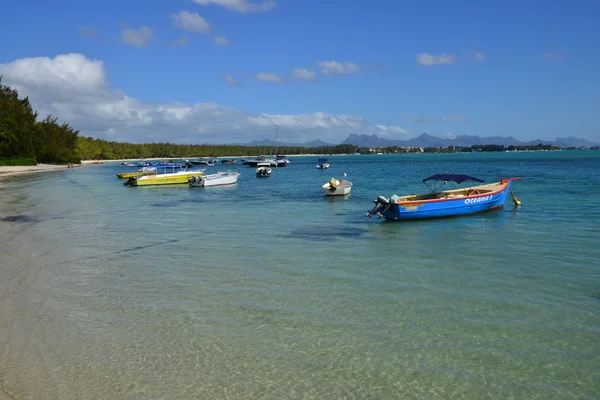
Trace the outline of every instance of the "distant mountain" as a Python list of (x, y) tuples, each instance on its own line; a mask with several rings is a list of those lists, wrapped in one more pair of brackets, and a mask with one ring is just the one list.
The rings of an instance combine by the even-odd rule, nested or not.
[[(327, 143), (320, 140), (309, 141), (311, 142), (301, 143), (289, 143), (279, 142), (276, 146), (283, 147), (309, 147), (332, 146), (336, 146), (333, 144)], [(270, 139), (264, 139), (262, 140), (256, 140), (244, 145), (251, 146), (275, 146), (275, 141)]]
[(378, 137), (377, 135), (355, 134), (350, 135), (340, 144), (351, 144), (368, 148), (397, 146), (404, 147), (441, 147), (445, 148), (449, 146), (468, 147), (475, 145), (486, 145), (490, 144), (501, 145), (507, 147), (512, 145), (517, 146), (530, 146), (538, 144), (549, 144), (564, 148), (567, 147), (586, 147), (599, 146), (600, 144), (589, 141), (585, 139), (573, 137), (558, 138), (554, 141), (542, 140), (536, 140), (525, 142), (519, 140), (513, 137), (482, 137), (475, 135), (461, 135), (453, 139), (447, 138), (441, 138), (424, 133), (417, 137), (405, 140), (392, 140)]
[[(533, 146), (537, 144), (549, 144), (563, 148), (574, 147), (587, 147), (600, 146), (600, 144), (592, 142), (586, 139), (569, 136), (570, 137), (559, 137), (554, 141), (543, 140), (539, 139), (525, 142), (517, 139), (511, 136), (507, 137), (496, 136), (492, 137), (482, 137), (475, 135), (461, 135), (454, 138), (441, 138), (425, 133), (424, 133), (415, 138), (403, 140), (399, 139), (393, 140), (381, 138), (374, 134), (370, 135), (364, 134), (351, 134), (343, 141), (339, 144), (348, 144), (363, 147), (371, 148), (396, 146), (403, 147), (440, 147), (447, 148), (448, 146), (463, 147), (470, 147), (474, 145), (488, 145), (490, 144), (507, 146)], [(317, 140), (304, 143), (286, 143), (280, 142), (276, 145), (280, 147), (310, 147), (335, 146), (335, 144), (327, 143), (320, 140)], [(255, 140), (249, 143), (239, 145), (252, 146), (275, 146), (274, 140), (270, 139), (265, 139), (261, 140)]]
[(590, 147), (597, 146), (600, 144), (589, 141), (586, 139), (574, 137), (570, 136), (571, 137), (557, 137), (555, 143), (556, 141), (557, 146), (564, 147)]

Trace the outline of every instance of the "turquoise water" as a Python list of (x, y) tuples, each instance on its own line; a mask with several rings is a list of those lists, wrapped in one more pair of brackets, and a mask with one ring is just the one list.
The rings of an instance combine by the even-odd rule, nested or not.
[[(236, 185), (225, 187), (124, 187), (114, 174), (123, 170), (117, 163), (13, 178), (0, 182), (0, 217), (22, 216), (0, 224), (0, 381), (4, 392), (17, 399), (390, 399), (600, 399), (600, 151), (429, 155), (330, 156), (330, 170), (316, 170), (316, 157), (294, 157), (289, 167), (275, 169), (271, 178), (258, 180), (248, 166), (215, 166), (214, 170), (235, 169), (243, 173)], [(523, 205), (517, 210), (509, 199), (502, 211), (459, 218), (397, 223), (364, 217), (376, 196), (422, 192), (421, 179), (439, 172), (464, 173), (490, 181), (506, 177), (523, 177), (512, 188)], [(345, 173), (355, 187), (348, 198), (323, 198), (320, 185)]]

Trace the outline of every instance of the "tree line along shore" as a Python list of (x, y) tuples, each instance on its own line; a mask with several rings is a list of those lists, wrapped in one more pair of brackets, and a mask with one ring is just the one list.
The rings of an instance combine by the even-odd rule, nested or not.
[[(65, 165), (70, 164), (81, 164), (81, 160), (155, 159), (190, 157), (242, 157), (272, 154), (274, 146), (214, 145), (184, 145), (165, 142), (136, 144), (111, 141), (79, 136), (79, 132), (67, 123), (59, 123), (58, 118), (50, 115), (38, 122), (38, 112), (33, 109), (28, 98), (19, 98), (18, 91), (4, 84), (0, 75), (0, 166), (34, 166), (39, 163)], [(408, 148), (396, 146), (374, 149), (348, 144), (342, 144), (333, 146), (304, 147), (294, 146), (277, 146), (278, 154), (292, 155), (325, 154), (329, 155), (350, 154), (373, 154), (374, 152), (390, 154), (407, 153), (438, 153), (525, 150), (554, 150), (559, 148), (554, 146), (541, 144), (533, 146), (510, 146), (506, 148), (502, 145), (479, 145), (468, 147), (428, 147), (422, 148), (414, 147)]]

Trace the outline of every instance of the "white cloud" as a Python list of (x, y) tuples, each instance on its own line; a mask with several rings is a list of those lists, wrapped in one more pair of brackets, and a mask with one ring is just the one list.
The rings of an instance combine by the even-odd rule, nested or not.
[(316, 73), (307, 69), (303, 68), (293, 68), (292, 73), (291, 80), (298, 81), (298, 80), (315, 81), (316, 79)]
[[(34, 108), (39, 111), (41, 119), (50, 113), (81, 131), (81, 135), (111, 140), (137, 143), (167, 141), (175, 143), (243, 143), (272, 136), (275, 125), (279, 125), (281, 138), (288, 142), (305, 142), (317, 138), (330, 143), (339, 143), (352, 133), (372, 132), (377, 134), (388, 133), (404, 133), (400, 127), (382, 125), (370, 126), (365, 118), (352, 115), (336, 115), (319, 112), (296, 115), (252, 113), (208, 102), (201, 102), (193, 104), (175, 103), (152, 103), (132, 98), (121, 92), (108, 87), (103, 61), (87, 59), (83, 54), (64, 54), (51, 59), (45, 57), (20, 59), (6, 64), (0, 64), (0, 73), (3, 77), (3, 83), (17, 89), (21, 97), (28, 96)], [(222, 78), (232, 83), (236, 82), (230, 74)]]
[(416, 56), (416, 61), (420, 64), (426, 66), (431, 66), (443, 64), (453, 64), (456, 60), (456, 56), (452, 54), (442, 54), (438, 56), (435, 56), (428, 53), (421, 53)]
[(189, 42), (189, 38), (186, 36), (182, 36), (181, 38), (174, 40), (168, 43), (167, 42), (167, 47), (181, 47), (187, 45)]
[(214, 36), (212, 39), (214, 44), (221, 46), (226, 46), (231, 44), (232, 42), (228, 39), (225, 37), (221, 35), (217, 35), (219, 36)]
[(87, 36), (93, 36), (97, 35), (97, 31), (95, 28), (88, 26), (78, 26), (77, 28), (82, 35)]
[(255, 0), (257, 1), (249, 0), (191, 0), (197, 4), (205, 6), (213, 5), (222, 7), (232, 11), (243, 13), (258, 12), (265, 12), (273, 9), (276, 5), (276, 0)]
[(263, 82), (272, 83), (283, 83), (284, 79), (278, 75), (274, 73), (262, 72), (260, 72), (256, 74), (255, 79)]
[(211, 24), (198, 14), (183, 10), (176, 14), (171, 14), (170, 18), (171, 17), (174, 23), (175, 27), (184, 30), (192, 32), (201, 33), (205, 33), (210, 32), (211, 28)]
[(566, 59), (566, 56), (563, 55), (558, 53), (551, 52), (547, 52), (543, 55), (543, 59), (547, 60), (548, 61), (558, 61)]
[(399, 135), (397, 134), (403, 135), (407, 135), (410, 133), (406, 130), (401, 128), (401, 127), (393, 125), (391, 126), (387, 126), (379, 124), (378, 124), (371, 127), (378, 131), (378, 136), (383, 137), (395, 137)]
[(221, 75), (221, 78), (225, 80), (228, 83), (233, 86), (241, 87), (242, 86), (241, 83), (236, 80), (231, 74), (225, 73)]
[(471, 120), (463, 116), (450, 114), (441, 117), (423, 116), (413, 116), (409, 115), (403, 117), (407, 119), (419, 122), (466, 122)]
[(475, 60), (478, 61), (484, 61), (486, 58), (485, 54), (482, 52), (477, 52), (475, 55)]
[(138, 30), (131, 28), (124, 28), (121, 37), (121, 41), (125, 44), (137, 47), (145, 47), (148, 43), (153, 37), (153, 31), (150, 27), (140, 26)]
[(362, 72), (362, 68), (354, 62), (339, 62), (331, 60), (332, 61), (320, 61), (316, 64), (321, 68), (321, 73), (324, 75), (348, 75), (353, 73)]

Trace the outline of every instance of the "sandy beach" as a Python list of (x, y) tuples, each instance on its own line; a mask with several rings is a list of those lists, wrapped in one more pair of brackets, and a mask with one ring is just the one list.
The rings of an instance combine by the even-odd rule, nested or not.
[[(39, 164), (35, 166), (0, 166), (0, 179), (5, 177), (23, 174), (63, 170), (67, 169), (67, 165), (43, 164)], [(82, 160), (80, 164), (75, 164), (73, 168), (78, 168), (93, 165), (92, 162), (118, 162), (139, 161), (139, 159), (119, 159), (117, 160)], [(308, 156), (326, 156), (328, 155), (316, 154), (302, 154), (300, 155), (290, 155), (285, 157)], [(253, 157), (254, 156), (247, 156), (243, 157), (237, 156), (232, 156), (230, 157), (217, 157), (220, 159), (229, 159), (233, 158), (238, 159)], [(149, 160), (160, 160), (161, 158), (146, 159)]]
[[(67, 165), (42, 164), (38, 164), (35, 166), (0, 166), (0, 179), (5, 177), (23, 174), (32, 173), (54, 171), (58, 171), (67, 169)], [(81, 165), (74, 165), (75, 168), (84, 166), (83, 162)]]

